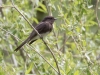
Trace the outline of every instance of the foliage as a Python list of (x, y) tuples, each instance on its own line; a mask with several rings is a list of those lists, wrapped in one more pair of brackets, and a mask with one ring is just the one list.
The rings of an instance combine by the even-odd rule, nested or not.
[[(27, 19), (34, 25), (36, 25), (44, 16), (48, 14), (52, 14), (53, 16), (58, 18), (58, 19), (54, 24), (54, 30), (47, 36), (44, 39), (54, 54), (58, 63), (59, 68), (62, 75), (100, 75), (100, 46), (99, 48), (100, 42), (99, 40), (100, 38), (98, 22), (97, 23), (96, 19), (99, 15), (96, 17), (97, 12), (92, 4), (92, 0), (45, 0), (47, 1), (39, 0), (13, 0), (14, 4)], [(12, 4), (11, 0), (7, 0), (2, 6), (3, 14), (4, 12), (4, 17), (0, 16), (0, 44), (0, 75), (13, 75), (17, 74), (34, 75), (58, 75), (56, 71), (49, 65), (51, 64), (58, 72), (53, 56), (52, 58), (52, 56), (47, 47), (43, 42), (42, 40), (38, 40), (35, 42), (30, 46), (27, 44), (19, 51), (18, 52), (14, 52), (14, 50), (21, 42), (27, 38), (32, 29), (25, 19), (23, 17), (12, 5)], [(47, 60), (50, 64), (46, 62)]]

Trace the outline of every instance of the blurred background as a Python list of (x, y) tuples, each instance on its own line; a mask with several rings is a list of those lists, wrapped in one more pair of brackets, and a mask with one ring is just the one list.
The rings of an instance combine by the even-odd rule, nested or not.
[[(100, 10), (100, 4), (99, 0), (0, 0), (0, 75), (100, 75), (100, 29), (99, 31), (100, 25), (99, 20), (100, 18), (100, 14), (99, 16)], [(36, 41), (31, 45), (30, 46), (27, 44), (22, 47), (18, 52), (14, 52), (14, 49), (19, 45), (26, 39), (33, 29), (32, 28), (20, 13), (22, 13), (28, 20), (33, 26), (35, 26), (46, 16), (51, 15), (57, 18), (57, 19), (54, 24), (54, 28), (52, 32), (44, 38), (44, 39), (46, 43), (50, 48), (54, 54), (55, 57), (57, 61), (57, 66), (54, 59), (52, 55), (47, 47), (43, 42), (41, 39)], [(57, 73), (60, 72), (60, 74)]]

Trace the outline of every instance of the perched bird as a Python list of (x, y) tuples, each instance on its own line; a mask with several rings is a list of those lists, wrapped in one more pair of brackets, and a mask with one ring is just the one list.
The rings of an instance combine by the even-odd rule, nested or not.
[[(55, 18), (51, 16), (48, 16), (44, 18), (35, 28), (42, 37), (43, 37), (48, 34), (48, 33), (52, 31), (53, 27), (53, 24), (56, 19)], [(39, 39), (39, 37), (37, 33), (36, 33), (34, 29), (26, 40), (22, 42), (23, 43), (19, 45), (15, 50), (16, 51), (18, 51), (23, 45), (27, 43), (31, 44), (38, 39)]]

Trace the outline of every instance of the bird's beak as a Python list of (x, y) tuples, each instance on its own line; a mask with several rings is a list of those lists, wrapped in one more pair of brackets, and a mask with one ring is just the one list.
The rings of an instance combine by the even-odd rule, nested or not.
[(57, 18), (54, 18), (54, 20), (57, 20)]

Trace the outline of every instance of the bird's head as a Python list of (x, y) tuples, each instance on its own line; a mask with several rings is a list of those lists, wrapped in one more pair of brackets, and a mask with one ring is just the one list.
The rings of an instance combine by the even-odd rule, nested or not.
[(41, 21), (44, 22), (50, 22), (48, 23), (53, 24), (53, 22), (57, 19), (52, 16), (48, 16), (46, 17)]

